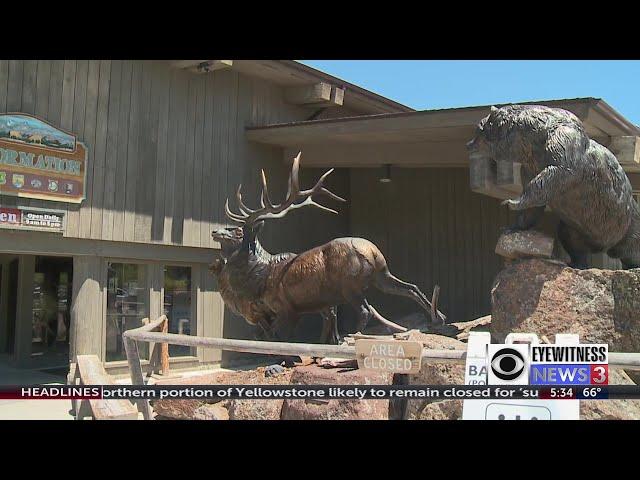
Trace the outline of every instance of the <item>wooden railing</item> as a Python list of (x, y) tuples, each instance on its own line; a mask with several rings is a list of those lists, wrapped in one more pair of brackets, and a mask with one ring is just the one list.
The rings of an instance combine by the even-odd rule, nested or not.
[[(259, 341), (205, 337), (167, 333), (168, 321), (166, 316), (162, 316), (158, 320), (148, 323), (142, 327), (125, 331), (123, 337), (131, 377), (132, 385), (145, 385), (137, 343), (141, 341), (154, 343), (154, 349), (150, 356), (151, 369), (161, 364), (163, 373), (169, 372), (168, 344), (250, 353), (293, 356), (332, 357), (347, 359), (356, 359), (355, 346), (279, 342)], [(440, 350), (424, 348), (422, 352), (422, 364), (465, 364), (467, 351), (463, 350)], [(623, 353), (609, 352), (609, 367), (628, 370), (640, 370), (640, 353)], [(145, 419), (151, 419), (151, 411), (148, 400), (140, 400), (138, 405)]]
[[(160, 335), (168, 335), (168, 318), (164, 315), (152, 322), (148, 319), (143, 319), (144, 326), (134, 329), (128, 330), (123, 333), (123, 340), (131, 377), (131, 383), (134, 385), (144, 385), (145, 383), (140, 360), (137, 335), (144, 333)], [(149, 360), (150, 372), (154, 372), (160, 369), (164, 375), (169, 374), (169, 359), (168, 346), (170, 342), (162, 341), (150, 341), (153, 345), (150, 352)], [(152, 418), (151, 408), (148, 400), (138, 400), (136, 403), (146, 421)]]
[[(150, 343), (151, 349), (149, 360), (151, 372), (156, 372), (161, 371), (163, 375), (169, 374), (169, 358), (168, 343), (164, 342), (159, 343)], [(147, 317), (141, 321), (144, 323), (143, 327), (136, 330), (151, 332), (168, 333), (168, 319), (164, 314), (152, 323)]]

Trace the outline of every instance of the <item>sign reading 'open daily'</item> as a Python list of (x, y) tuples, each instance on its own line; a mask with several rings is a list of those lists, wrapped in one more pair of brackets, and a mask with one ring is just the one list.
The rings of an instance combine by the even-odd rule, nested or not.
[(62, 232), (63, 228), (63, 212), (45, 211), (40, 211), (24, 208), (17, 209), (0, 207), (0, 228), (7, 228), (37, 230), (42, 230), (58, 232)]
[(0, 195), (6, 195), (71, 203), (81, 203), (85, 197), (86, 164), (87, 148), (71, 134), (60, 130), (37, 118), (24, 114), (1, 114), (0, 119)]

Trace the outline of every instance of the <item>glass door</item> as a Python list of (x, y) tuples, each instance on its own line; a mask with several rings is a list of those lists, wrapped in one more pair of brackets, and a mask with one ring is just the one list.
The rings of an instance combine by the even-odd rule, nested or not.
[[(149, 289), (146, 276), (147, 266), (143, 264), (132, 264), (109, 262), (108, 266), (107, 283), (106, 341), (106, 362), (126, 360), (126, 355), (122, 338), (122, 333), (129, 329), (142, 327), (142, 319), (149, 317)], [(148, 342), (139, 342), (139, 354), (142, 359), (148, 359)]]
[[(169, 321), (169, 333), (189, 335), (196, 335), (196, 330), (195, 315), (193, 315), (192, 300), (192, 268), (183, 266), (167, 266), (164, 267), (164, 301), (163, 310)], [(196, 349), (189, 346), (169, 345), (169, 353), (170, 357), (181, 356), (194, 356)]]
[(49, 368), (68, 367), (70, 316), (72, 285), (72, 276), (73, 262), (71, 258), (63, 257), (51, 257), (38, 256), (36, 259), (33, 289), (32, 326), (32, 345), (31, 356), (38, 368)]

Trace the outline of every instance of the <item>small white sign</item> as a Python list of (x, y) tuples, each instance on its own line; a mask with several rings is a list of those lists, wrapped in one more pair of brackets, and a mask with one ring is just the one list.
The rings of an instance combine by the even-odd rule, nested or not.
[(546, 405), (535, 405), (523, 403), (515, 403), (518, 401), (513, 401), (513, 403), (508, 403), (500, 401), (496, 401), (496, 403), (489, 403), (486, 407), (485, 419), (490, 420), (552, 420), (552, 412)]
[(29, 227), (36, 227), (57, 230), (62, 230), (63, 226), (63, 216), (60, 214), (49, 212), (44, 212), (28, 211), (26, 210), (22, 212), (22, 221), (24, 226)]
[[(537, 337), (533, 334), (510, 334), (505, 341), (506, 345), (490, 345), (490, 335), (485, 332), (471, 332), (469, 336), (465, 377), (465, 385), (486, 384), (489, 378), (489, 384), (528, 384), (528, 353), (529, 343), (539, 344)], [(463, 420), (579, 420), (579, 400), (463, 400)], [(557, 335), (557, 344), (578, 344), (578, 335)], [(521, 367), (518, 354), (523, 355), (526, 359), (526, 375), (519, 371)], [(514, 376), (512, 380), (496, 378), (491, 379), (493, 365), (493, 375)], [(484, 370), (484, 383), (481, 375)]]
[(487, 385), (487, 346), (490, 342), (490, 333), (486, 332), (471, 332), (473, 339), (469, 338), (467, 349), (467, 356), (465, 370), (465, 385)]

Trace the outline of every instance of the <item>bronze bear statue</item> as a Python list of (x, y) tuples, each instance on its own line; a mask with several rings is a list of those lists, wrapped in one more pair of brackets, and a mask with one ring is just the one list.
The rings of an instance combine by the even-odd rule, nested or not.
[(503, 201), (510, 209), (518, 211), (516, 223), (511, 228), (517, 230), (528, 230), (539, 221), (547, 204), (560, 218), (558, 228), (558, 238), (570, 257), (572, 266), (586, 269), (588, 253), (607, 252), (609, 256), (620, 259), (624, 268), (640, 267), (640, 208), (633, 198), (631, 185), (623, 169), (613, 154), (606, 148), (589, 138), (581, 121), (572, 113), (562, 109), (533, 105), (512, 105), (499, 108), (492, 107), (491, 113), (478, 124), (475, 136), (467, 145), (471, 159), (489, 159), (496, 162), (521, 162), (522, 194), (517, 198)]

